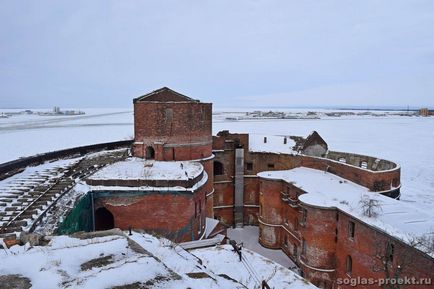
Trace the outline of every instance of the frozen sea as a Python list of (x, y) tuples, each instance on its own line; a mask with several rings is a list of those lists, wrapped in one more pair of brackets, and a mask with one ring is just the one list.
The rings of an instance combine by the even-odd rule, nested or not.
[[(400, 164), (402, 168), (402, 201), (414, 204), (434, 214), (434, 117), (387, 116), (383, 117), (362, 116), (330, 117), (319, 119), (284, 119), (262, 120), (228, 121), (225, 116), (230, 115), (219, 111), (214, 116), (213, 131), (214, 135), (221, 130), (259, 134), (278, 135), (296, 135), (307, 136), (311, 131), (315, 130), (319, 132), (329, 144), (330, 149), (370, 155), (391, 160)], [(80, 109), (87, 114), (75, 116), (59, 116), (15, 115), (8, 118), (0, 118), (0, 163), (12, 160), (20, 157), (33, 155), (39, 153), (83, 145), (128, 139), (133, 138), (133, 111), (129, 108), (117, 109)], [(15, 112), (18, 110), (10, 110), (0, 109), (0, 112)], [(233, 113), (238, 110), (227, 110)]]

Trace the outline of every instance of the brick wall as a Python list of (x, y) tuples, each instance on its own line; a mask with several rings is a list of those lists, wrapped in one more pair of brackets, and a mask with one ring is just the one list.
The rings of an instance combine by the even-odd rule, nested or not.
[(206, 210), (205, 201), (205, 190), (200, 190), (195, 194), (188, 193), (184, 194), (165, 192), (158, 192), (132, 196), (118, 196), (114, 193), (109, 197), (101, 197), (96, 199), (95, 204), (95, 208), (104, 207), (112, 213), (115, 227), (119, 228), (126, 231), (130, 226), (135, 229), (142, 229), (159, 234), (177, 242), (187, 241), (199, 238), (199, 224), (205, 225)]
[[(342, 212), (339, 213), (337, 244), (336, 257), (336, 264), (337, 278), (344, 278), (357, 277), (386, 278), (386, 271), (390, 272), (392, 278), (397, 271), (401, 272), (395, 277), (406, 278), (404, 277), (427, 278), (431, 278), (434, 282), (434, 260), (421, 252), (404, 243), (361, 222)], [(394, 248), (393, 259), (388, 266), (384, 265), (388, 244), (393, 244)], [(348, 234), (349, 222), (355, 223), (354, 232), (354, 238), (350, 238)], [(346, 269), (346, 262), (349, 255), (352, 260), (352, 272), (348, 273)], [(434, 284), (422, 286), (406, 285), (400, 288), (432, 288)], [(355, 288), (350, 285), (338, 285), (337, 288)], [(378, 285), (365, 286), (365, 288), (379, 288)]]
[(382, 191), (389, 190), (400, 185), (400, 167), (386, 171), (372, 171), (326, 159), (305, 156), (301, 156), (301, 165), (305, 167), (326, 171), (326, 168), (328, 172), (332, 173), (368, 188), (372, 191)]
[(140, 157), (146, 157), (146, 149), (149, 145), (155, 149), (155, 159), (160, 160), (187, 160), (198, 159), (211, 156), (212, 146), (212, 104), (195, 102), (150, 102), (147, 101), (134, 103), (134, 120), (135, 142), (133, 148), (133, 155)]
[(281, 229), (280, 227), (283, 222), (282, 209), (281, 202), (282, 182), (280, 181), (267, 180), (259, 179), (259, 186), (260, 191), (259, 196), (259, 203), (260, 207), (259, 212), (259, 222), (260, 236), (259, 241), (264, 247), (276, 249), (281, 247), (280, 238)]
[(321, 285), (326, 288), (331, 288), (332, 283), (334, 282), (336, 265), (335, 266), (336, 242), (336, 218), (337, 212), (333, 209), (324, 209), (309, 207), (304, 205), (302, 208), (306, 211), (306, 223), (300, 222), (300, 233), (302, 240), (304, 239), (306, 247), (305, 254), (301, 251), (299, 264), (304, 273), (305, 278), (317, 285)]

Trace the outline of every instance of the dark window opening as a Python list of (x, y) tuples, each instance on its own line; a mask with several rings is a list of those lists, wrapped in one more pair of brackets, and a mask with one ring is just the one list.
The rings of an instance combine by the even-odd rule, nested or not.
[(349, 221), (348, 226), (348, 236), (350, 239), (354, 239), (355, 229), (355, 223), (351, 221)]
[(352, 260), (351, 256), (348, 255), (346, 259), (346, 273), (351, 276), (352, 274)]
[(223, 170), (223, 165), (222, 163), (218, 161), (214, 161), (214, 175), (223, 175), (224, 169)]
[(155, 157), (155, 151), (153, 147), (149, 146), (146, 148), (145, 157), (147, 159), (154, 159)]
[(96, 210), (94, 215), (95, 219), (95, 229), (96, 231), (113, 229), (114, 227), (114, 218), (111, 212), (104, 207), (101, 207)]
[(253, 170), (253, 163), (249, 162), (247, 162), (246, 165), (246, 170), (251, 171)]
[(240, 142), (240, 139), (239, 138), (235, 138), (234, 140), (234, 144), (235, 148), (242, 148), (243, 147)]
[(274, 164), (270, 164), (269, 162), (268, 167), (268, 169), (274, 169), (275, 165), (274, 167)]
[(387, 257), (388, 261), (393, 262), (394, 256), (394, 244), (393, 244), (389, 242), (387, 246)]
[(307, 244), (305, 239), (302, 239), (302, 255), (305, 256), (306, 256), (307, 248)]
[(305, 226), (307, 219), (307, 211), (304, 207), (302, 210), (302, 215), (300, 223), (303, 226)]

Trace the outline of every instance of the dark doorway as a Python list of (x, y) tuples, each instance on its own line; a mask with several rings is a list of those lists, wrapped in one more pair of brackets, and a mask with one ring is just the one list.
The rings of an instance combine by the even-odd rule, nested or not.
[(214, 161), (214, 175), (223, 175), (224, 172), (223, 165), (222, 163), (218, 161)]
[(146, 152), (145, 157), (147, 159), (154, 159), (155, 157), (155, 151), (153, 147), (149, 146), (146, 148)]
[(95, 212), (95, 229), (96, 231), (113, 229), (114, 227), (114, 218), (111, 212), (104, 207), (100, 207), (102, 208), (98, 208)]

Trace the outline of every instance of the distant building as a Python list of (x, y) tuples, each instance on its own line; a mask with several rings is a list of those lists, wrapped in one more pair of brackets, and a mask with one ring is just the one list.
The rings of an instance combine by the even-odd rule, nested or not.
[(429, 116), (433, 116), (434, 114), (434, 110), (430, 110), (427, 108), (421, 108), (419, 111), (419, 115), (422, 116), (426, 117)]
[(69, 115), (67, 116), (74, 115), (81, 115), (85, 114), (85, 112), (78, 110), (68, 110), (62, 111), (59, 106), (55, 106), (51, 112), (38, 112), (38, 115), (47, 116), (47, 115), (50, 116)]

